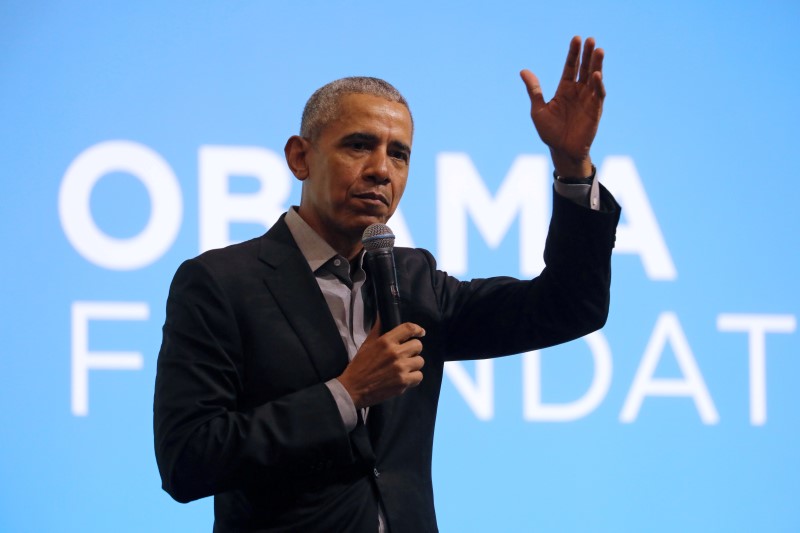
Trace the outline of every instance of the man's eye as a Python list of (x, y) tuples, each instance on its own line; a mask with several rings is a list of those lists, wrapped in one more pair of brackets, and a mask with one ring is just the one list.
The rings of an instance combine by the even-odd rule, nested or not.
[(408, 161), (409, 157), (408, 153), (407, 153), (403, 151), (396, 151), (391, 154), (392, 157), (399, 160), (406, 162)]
[(362, 151), (367, 149), (367, 147), (366, 143), (360, 142), (352, 142), (350, 145), (351, 149), (358, 151)]

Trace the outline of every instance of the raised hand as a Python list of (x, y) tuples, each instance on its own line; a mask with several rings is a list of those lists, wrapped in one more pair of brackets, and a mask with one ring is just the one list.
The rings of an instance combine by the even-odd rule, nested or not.
[(580, 60), (581, 37), (575, 36), (571, 41), (562, 76), (554, 96), (549, 102), (545, 102), (538, 78), (530, 70), (523, 70), (520, 74), (526, 86), (531, 102), (531, 117), (541, 140), (549, 146), (556, 171), (560, 176), (575, 177), (588, 177), (591, 173), (590, 148), (596, 134), (602, 113), (603, 103), (606, 94), (602, 78), (603, 49), (595, 48), (595, 40), (587, 37)]

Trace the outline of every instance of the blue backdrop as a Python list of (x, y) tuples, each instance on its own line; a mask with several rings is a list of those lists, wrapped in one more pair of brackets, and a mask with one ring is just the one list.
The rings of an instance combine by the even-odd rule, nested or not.
[(593, 35), (606, 51), (605, 76), (608, 98), (593, 155), (602, 179), (625, 208), (614, 261), (611, 317), (603, 332), (563, 347), (486, 363), (449, 366), (443, 389), (434, 460), (437, 511), (442, 531), (800, 531), (800, 419), (795, 385), (800, 372), (798, 215), (799, 181), (795, 175), (800, 61), (795, 50), (800, 8), (794, 2), (491, 2), (408, 2), (380, 5), (373, 2), (29, 2), (6, 0), (0, 8), (0, 143), (2, 218), (0, 384), (0, 531), (210, 531), (213, 513), (210, 499), (180, 506), (161, 490), (152, 448), (152, 394), (167, 287), (178, 264), (205, 248), (258, 235), (275, 215), (299, 199), (299, 187), (280, 160), (285, 139), (298, 130), (301, 107), (316, 87), (344, 75), (384, 76), (406, 94), (416, 120), (412, 171), (400, 214), (390, 223), (402, 241), (433, 250), (442, 267), (465, 278), (498, 274), (527, 276), (538, 267), (550, 196), (547, 153), (532, 128), (520, 68), (533, 69), (551, 96), (572, 34)]

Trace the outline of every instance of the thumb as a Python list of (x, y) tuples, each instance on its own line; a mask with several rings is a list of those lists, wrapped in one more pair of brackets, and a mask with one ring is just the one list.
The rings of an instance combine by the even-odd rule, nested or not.
[(526, 69), (520, 72), (520, 76), (526, 87), (531, 103), (531, 109), (532, 113), (537, 112), (541, 107), (545, 106), (545, 103), (542, 91), (538, 78), (530, 70)]
[(382, 329), (379, 316), (376, 316), (375, 321), (366, 338), (364, 342), (366, 343), (367, 341), (374, 340), (378, 338), (382, 335)]

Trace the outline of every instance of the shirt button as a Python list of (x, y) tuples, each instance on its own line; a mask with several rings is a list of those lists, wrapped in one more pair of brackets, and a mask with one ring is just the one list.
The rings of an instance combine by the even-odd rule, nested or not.
[(339, 266), (341, 265), (341, 260), (339, 259), (335, 259), (334, 261), (334, 265), (338, 267)]
[(378, 478), (380, 475), (380, 473), (377, 468), (374, 468), (373, 471), (375, 477)]

